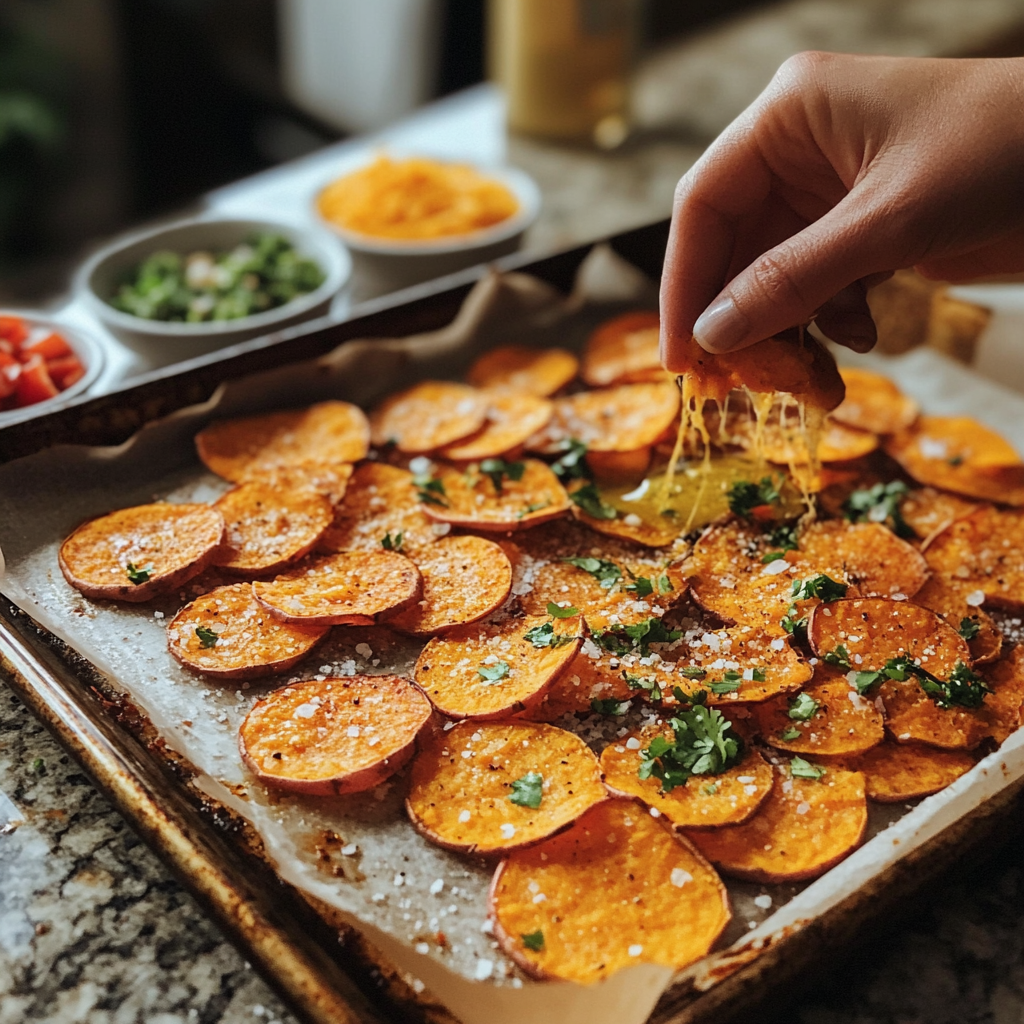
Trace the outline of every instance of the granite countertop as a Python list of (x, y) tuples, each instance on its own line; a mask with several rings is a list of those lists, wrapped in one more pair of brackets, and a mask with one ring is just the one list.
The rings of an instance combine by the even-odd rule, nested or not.
[[(271, 1024), (295, 1019), (9, 690), (0, 682), (0, 1024), (133, 1024)], [(787, 55), (809, 47), (895, 53), (948, 54), (985, 52), (1024, 29), (1024, 0), (788, 0), (704, 33), (649, 58), (637, 79), (637, 136), (615, 154), (603, 155), (521, 139), (510, 141), (510, 160), (534, 174), (544, 193), (545, 215), (529, 234), (528, 247), (543, 250), (588, 240), (668, 215), (675, 180), (698, 158), (702, 145), (748, 103)], [(970, 863), (960, 864), (927, 888), (911, 916), (874, 942), (829, 964), (777, 1019), (792, 1024), (1022, 1024), (1024, 1020), (1024, 877), (1018, 836)]]

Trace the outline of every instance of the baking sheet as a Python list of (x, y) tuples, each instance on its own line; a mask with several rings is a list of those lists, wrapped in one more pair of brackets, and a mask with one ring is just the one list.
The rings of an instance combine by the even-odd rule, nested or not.
[[(365, 404), (415, 378), (459, 373), (474, 350), (512, 340), (575, 346), (619, 302), (652, 299), (652, 287), (632, 268), (599, 249), (585, 264), (577, 290), (568, 301), (538, 281), (518, 275), (488, 278), (471, 294), (457, 320), (444, 331), (394, 342), (351, 342), (327, 358), (231, 383), (206, 403), (153, 425), (117, 449), (56, 448), (0, 468), (0, 544), (6, 564), (0, 591), (76, 649), (130, 694), (168, 744), (199, 769), (201, 789), (252, 821), (283, 878), (338, 910), (403, 970), (416, 990), (427, 988), (468, 1024), (509, 1024), (559, 1015), (567, 1024), (641, 1024), (672, 979), (668, 970), (640, 964), (593, 988), (529, 982), (497, 952), (485, 927), (484, 908), (491, 867), (440, 850), (421, 839), (403, 818), (400, 779), (365, 795), (331, 800), (273, 796), (250, 780), (234, 745), (237, 728), (255, 698), (285, 680), (224, 687), (188, 674), (167, 655), (163, 628), (190, 593), (137, 609), (88, 602), (66, 585), (56, 566), (57, 544), (80, 520), (119, 507), (166, 497), (172, 500), (211, 500), (227, 486), (204, 471), (193, 455), (191, 438), (210, 418), (339, 397)], [(874, 807), (870, 826), (875, 837), (840, 866), (807, 887), (729, 883), (735, 917), (730, 936), (747, 947), (817, 915), (1014, 779), (1024, 775), (1024, 742), (1019, 734), (950, 788), (904, 814), (905, 807)], [(1024, 450), (1024, 399), (978, 379), (931, 352), (919, 351), (897, 360), (885, 360), (883, 368), (932, 412), (977, 414)], [(297, 676), (408, 669), (420, 647), (376, 630), (338, 630)], [(681, 973), (697, 990), (713, 985), (728, 951)], [(752, 899), (769, 892), (776, 905), (760, 909)], [(447, 936), (445, 948), (432, 941), (439, 930)]]

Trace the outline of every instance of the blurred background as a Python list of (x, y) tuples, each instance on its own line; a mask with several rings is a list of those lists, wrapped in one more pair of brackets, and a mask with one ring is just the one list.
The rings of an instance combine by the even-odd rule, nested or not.
[[(0, 301), (32, 304), (62, 289), (75, 262), (90, 244), (129, 225), (186, 209), (210, 189), (293, 159), (348, 136), (376, 130), (424, 104), (497, 75), (508, 90), (514, 139), (508, 156), (539, 179), (548, 211), (531, 240), (538, 247), (573, 243), (585, 232), (565, 192), (568, 168), (599, 175), (614, 165), (617, 176), (610, 203), (643, 193), (646, 202), (618, 210), (614, 222), (593, 221), (593, 235), (667, 212), (673, 176), (685, 169), (706, 142), (753, 97), (788, 53), (809, 47), (922, 54), (1024, 53), (1024, 0), (789, 0), (491, 0), (329, 0), (5, 0), (0, 7)], [(575, 63), (544, 67), (530, 56), (556, 28), (563, 7), (602, 32), (623, 20), (618, 42)], [(581, 129), (572, 125), (572, 76), (585, 80), (599, 66), (614, 68), (602, 101), (609, 112)], [(615, 90), (616, 45), (627, 54), (631, 89)]]

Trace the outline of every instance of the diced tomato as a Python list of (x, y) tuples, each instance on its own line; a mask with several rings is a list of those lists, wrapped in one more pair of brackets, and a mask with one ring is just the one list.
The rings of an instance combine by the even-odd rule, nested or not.
[(19, 317), (7, 316), (0, 316), (0, 338), (6, 339), (15, 345), (19, 345), (26, 340), (29, 335), (29, 330), (24, 320)]
[(0, 350), (0, 400), (8, 398), (15, 393), (22, 368), (20, 362), (12, 356)]
[(74, 352), (62, 336), (56, 333), (52, 333), (28, 345), (22, 345), (21, 350), (23, 362), (29, 357), (36, 355), (41, 355), (47, 361), (63, 357), (73, 356)]
[(18, 350), (18, 346), (6, 339), (0, 337), (0, 353), (14, 356)]
[(78, 357), (72, 354), (54, 359), (47, 359), (46, 364), (52, 380), (61, 392), (65, 390), (84, 376), (85, 369)]
[(58, 390), (50, 376), (44, 360), (39, 356), (35, 356), (22, 366), (20, 375), (17, 382), (16, 396), (17, 406), (22, 407), (29, 406), (53, 397), (58, 394)]

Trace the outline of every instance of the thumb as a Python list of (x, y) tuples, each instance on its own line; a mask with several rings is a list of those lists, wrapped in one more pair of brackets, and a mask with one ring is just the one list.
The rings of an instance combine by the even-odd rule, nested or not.
[[(806, 228), (765, 253), (738, 274), (698, 318), (692, 332), (702, 348), (719, 354), (740, 349), (772, 336), (789, 327), (808, 322), (823, 305), (859, 279), (904, 264), (892, 262), (902, 246), (891, 218), (882, 218), (876, 203), (870, 209), (859, 195), (850, 192), (838, 205)], [(865, 305), (849, 306), (842, 334), (856, 347), (861, 334), (868, 345), (874, 341), (875, 329)]]

